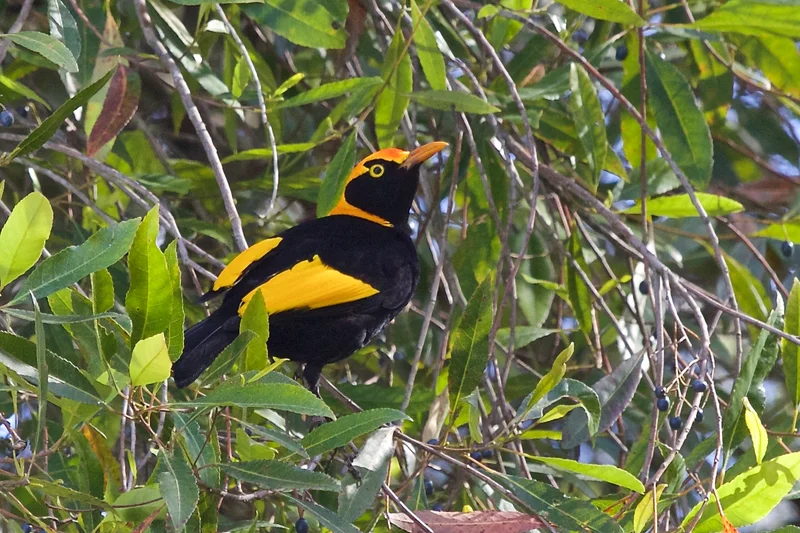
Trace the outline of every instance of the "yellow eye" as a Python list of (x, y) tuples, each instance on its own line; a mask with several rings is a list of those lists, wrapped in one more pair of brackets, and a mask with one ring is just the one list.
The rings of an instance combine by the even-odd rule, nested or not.
[(383, 165), (377, 164), (372, 166), (371, 166), (369, 170), (369, 174), (374, 178), (379, 178), (383, 175), (385, 170)]

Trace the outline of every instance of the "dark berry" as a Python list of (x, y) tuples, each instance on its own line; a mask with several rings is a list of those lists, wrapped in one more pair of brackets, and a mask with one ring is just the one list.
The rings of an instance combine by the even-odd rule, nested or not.
[(702, 393), (706, 391), (707, 390), (707, 386), (705, 382), (699, 379), (694, 379), (691, 384), (691, 387), (694, 391), (698, 393)]
[(33, 527), (32, 525), (28, 523), (24, 523), (21, 528), (23, 532), (24, 533), (30, 533), (33, 531)]
[(11, 127), (14, 122), (14, 118), (12, 113), (5, 109), (0, 112), (0, 126), (5, 127)]
[(657, 407), (659, 411), (664, 412), (668, 411), (670, 407), (670, 403), (669, 399), (665, 397), (666, 398), (659, 398), (656, 403)]
[(573, 33), (572, 38), (576, 43), (580, 44), (584, 43), (588, 39), (588, 35), (586, 31), (582, 29), (579, 29)]
[(437, 446), (439, 442), (438, 439), (434, 438), (427, 441), (427, 444), (431, 446)]
[(781, 251), (784, 256), (784, 257), (788, 258), (792, 256), (793, 250), (793, 243), (789, 241), (784, 241), (781, 245)]
[(487, 449), (482, 451), (482, 459), (488, 459), (492, 457), (493, 455), (493, 451), (489, 449)]
[(656, 387), (654, 392), (656, 397), (659, 398), (666, 398), (666, 390), (663, 386), (660, 386)]
[(307, 521), (303, 518), (299, 518), (295, 524), (295, 527), (296, 533), (308, 533), (309, 531), (309, 526)]
[(638, 289), (641, 294), (646, 295), (649, 293), (649, 287), (646, 281), (643, 280), (639, 285)]
[(27, 118), (29, 111), (29, 109), (27, 105), (21, 105), (23, 106), (18, 106), (16, 110), (18, 115), (23, 118)]
[(695, 420), (698, 423), (702, 422), (704, 415), (703, 411), (702, 409), (698, 409)]
[(424, 489), (427, 496), (429, 496), (433, 494), (434, 488), (433, 482), (428, 479), (424, 480)]
[(441, 512), (442, 512), (444, 508), (442, 503), (435, 503), (431, 508), (432, 511)]
[(476, 461), (480, 462), (482, 459), (482, 452), (478, 451), (473, 451), (475, 452), (471, 452), (470, 457)]
[(620, 61), (624, 61), (627, 57), (629, 52), (628, 49), (627, 45), (623, 44), (616, 48), (615, 55), (616, 60)]
[(669, 418), (669, 424), (672, 429), (678, 431), (676, 430), (682, 429), (681, 428), (683, 424), (681, 417), (677, 416), (676, 416)]

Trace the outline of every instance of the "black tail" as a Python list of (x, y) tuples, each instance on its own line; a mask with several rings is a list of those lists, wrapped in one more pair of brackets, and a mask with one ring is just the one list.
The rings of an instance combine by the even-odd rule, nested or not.
[(173, 363), (172, 372), (176, 385), (180, 388), (187, 386), (199, 377), (201, 373), (211, 365), (216, 358), (238, 335), (239, 316), (234, 315), (234, 319), (218, 310), (205, 319), (186, 330), (185, 335), (184, 349), (179, 359)]

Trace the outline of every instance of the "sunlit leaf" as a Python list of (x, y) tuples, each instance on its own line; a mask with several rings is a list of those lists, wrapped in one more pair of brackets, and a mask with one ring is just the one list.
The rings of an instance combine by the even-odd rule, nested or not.
[(800, 14), (795, 3), (791, 1), (786, 2), (765, 0), (731, 0), (719, 6), (709, 15), (696, 21), (691, 27), (712, 32), (731, 32), (752, 35), (772, 34), (795, 38), (800, 37)]
[(750, 403), (747, 397), (743, 398), (744, 406), (744, 418), (746, 426), (750, 434), (756, 459), (757, 464), (761, 464), (766, 453), (768, 445), (768, 437), (767, 432), (762, 423), (757, 413)]
[[(253, 5), (246, 6), (244, 10), (253, 20), (268, 27), (277, 34), (296, 44), (312, 48), (318, 48), (337, 49), (344, 48), (346, 41), (346, 34), (341, 24), (334, 28), (335, 18), (316, 0), (296, 0), (288, 3), (283, 0), (265, 0), (263, 4), (257, 6)], [(198, 4), (200, 0), (184, 0)]]
[(191, 401), (178, 404), (189, 407), (212, 408), (225, 406), (248, 407), (256, 409), (267, 409), (284, 410), (301, 414), (332, 417), (333, 414), (327, 405), (305, 388), (298, 385), (282, 383), (253, 383), (242, 385), (226, 383), (215, 388), (208, 394)]
[(645, 489), (642, 483), (634, 476), (628, 472), (612, 465), (590, 464), (564, 458), (535, 456), (530, 458), (553, 467), (557, 469), (581, 475), (609, 483), (640, 493), (644, 493)]
[(394, 139), (409, 102), (408, 94), (412, 92), (412, 70), (410, 57), (406, 54), (402, 54), (404, 39), (402, 32), (396, 32), (385, 57), (381, 74), (386, 84), (378, 97), (374, 114), (375, 128), (379, 146), (384, 149), (394, 146)]
[[(646, 199), (647, 215), (675, 218), (699, 217), (699, 215), (688, 194), (679, 194)], [(721, 216), (744, 211), (744, 206), (735, 200), (714, 194), (696, 192), (695, 196), (700, 204), (705, 210), (708, 216)], [(641, 214), (641, 202), (637, 200), (637, 204), (625, 210), (625, 214)]]
[(643, 26), (646, 22), (635, 13), (626, 2), (615, 0), (559, 0), (559, 3), (573, 10), (597, 19), (635, 26)]
[(307, 90), (283, 102), (278, 103), (275, 108), (287, 108), (299, 106), (326, 100), (368, 88), (379, 86), (382, 82), (382, 78), (378, 77), (367, 77), (363, 78), (354, 78), (327, 83)]
[(171, 364), (165, 338), (163, 332), (153, 336), (139, 340), (133, 348), (129, 371), (132, 385), (136, 386), (157, 383), (165, 380), (170, 376)]
[(654, 516), (654, 509), (658, 502), (662, 493), (668, 484), (660, 484), (655, 487), (655, 490), (649, 490), (635, 508), (633, 522), (634, 533), (642, 533)]
[[(785, 339), (781, 339), (781, 347), (783, 363), (784, 377), (788, 392), (788, 400), (795, 410), (800, 402), (800, 346)], [(795, 336), (800, 335), (800, 282), (796, 277), (786, 304), (784, 331), (789, 334)]]
[(433, 90), (443, 91), (447, 91), (446, 80), (446, 70), (444, 60), (436, 41), (436, 37), (429, 23), (425, 18), (415, 1), (411, 0), (410, 4), (412, 16), (412, 24), (416, 29), (414, 37), (417, 53), (423, 72), (429, 84)]
[[(34, 191), (21, 200), (14, 208), (0, 231), (0, 250), (4, 250), (0, 257), (0, 288), (9, 284), (35, 264), (40, 257), (45, 244), (50, 235), (53, 219), (53, 211), (47, 198), (39, 192)], [(18, 299), (27, 298), (27, 293), (20, 295)]]

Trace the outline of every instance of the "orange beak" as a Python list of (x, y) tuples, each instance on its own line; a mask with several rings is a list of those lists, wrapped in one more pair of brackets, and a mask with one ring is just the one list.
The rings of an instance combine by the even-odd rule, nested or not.
[(419, 165), (449, 145), (446, 142), (436, 141), (421, 146), (411, 151), (408, 157), (400, 166), (400, 168), (409, 169)]

